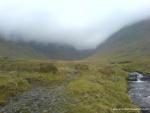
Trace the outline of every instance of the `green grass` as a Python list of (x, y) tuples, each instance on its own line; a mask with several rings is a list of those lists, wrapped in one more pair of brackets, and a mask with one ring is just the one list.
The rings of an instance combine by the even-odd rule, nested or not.
[(81, 71), (77, 78), (68, 85), (68, 96), (75, 101), (71, 104), (68, 104), (68, 109), (70, 109), (69, 113), (117, 113), (115, 112), (122, 113), (136, 113), (139, 111), (113, 111), (113, 108), (138, 108), (132, 104), (131, 101), (128, 96), (127, 89), (127, 80), (126, 82), (127, 73), (123, 71), (118, 68), (108, 67), (102, 67), (98, 68), (93, 66), (90, 70), (86, 71)]
[[(56, 85), (61, 85), (68, 78), (68, 74), (74, 69), (78, 72), (74, 75), (75, 79), (71, 80), (67, 85), (66, 83), (66, 89), (63, 95), (69, 100), (64, 109), (67, 109), (68, 113), (125, 113), (137, 113), (138, 111), (131, 112), (129, 111), (113, 111), (113, 108), (138, 108), (132, 104), (130, 98), (128, 97), (127, 86), (128, 88), (126, 79), (128, 74), (122, 70), (123, 66), (122, 64), (112, 64), (107, 62), (103, 63), (95, 63), (84, 61), (65, 62), (63, 61), (54, 61), (24, 60), (4, 59), (0, 59), (0, 89), (1, 87), (0, 94), (0, 104), (3, 105), (6, 103), (8, 97), (17, 95), (25, 91), (29, 90), (33, 87), (43, 86), (44, 87), (50, 87)], [(52, 71), (47, 71), (47, 68), (51, 70), (56, 68), (57, 71), (55, 73)], [(54, 68), (49, 67), (51, 64)], [(44, 67), (44, 71), (40, 71), (43, 69)], [(42, 63), (42, 68), (40, 67)]]
[(4, 105), (6, 102), (7, 97), (11, 96), (15, 96), (17, 94), (28, 90), (29, 88), (30, 90), (30, 86), (28, 82), (24, 79), (20, 77), (15, 76), (11, 76), (5, 73), (0, 73), (0, 105)]
[[(66, 78), (67, 80), (67, 74), (72, 66), (69, 65), (71, 64), (66, 64), (62, 62), (42, 61), (30, 60), (23, 60), (5, 59), (0, 59), (0, 105), (5, 105), (7, 101), (8, 97), (15, 96), (24, 92), (31, 89), (32, 87), (36, 87), (41, 86), (48, 87), (54, 85), (58, 85), (62, 83)], [(42, 63), (42, 67), (41, 69), (41, 65)]]

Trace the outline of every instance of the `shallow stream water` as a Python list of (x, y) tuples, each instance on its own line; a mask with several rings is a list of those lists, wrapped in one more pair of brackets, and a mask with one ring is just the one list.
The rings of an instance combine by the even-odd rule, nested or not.
[(136, 72), (132, 72), (134, 73), (130, 73), (129, 76), (129, 94), (134, 104), (140, 107), (142, 111), (142, 113), (150, 113), (150, 76), (147, 75), (147, 74)]

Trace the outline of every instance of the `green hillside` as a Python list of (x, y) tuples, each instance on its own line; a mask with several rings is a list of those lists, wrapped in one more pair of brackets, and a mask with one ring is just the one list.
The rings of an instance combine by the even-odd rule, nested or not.
[(150, 20), (146, 20), (141, 22), (140, 22), (133, 25), (127, 26), (123, 28), (114, 34), (107, 40), (101, 45), (97, 48), (98, 53), (94, 56), (109, 58), (123, 58), (121, 59), (136, 58), (149, 57), (150, 55), (150, 50), (149, 52), (150, 46)]
[(42, 54), (38, 53), (35, 51), (34, 50), (34, 49), (28, 46), (22, 45), (21, 43), (13, 42), (15, 41), (6, 40), (2, 38), (0, 38), (0, 56), (3, 57), (19, 58), (31, 58), (36, 57), (34, 58), (44, 57)]
[(88, 59), (90, 60), (94, 63), (109, 63), (109, 65), (113, 65), (114, 67), (118, 67), (125, 71), (130, 72), (139, 71), (147, 73), (150, 73), (150, 31), (150, 20), (146, 20), (139, 22), (129, 26), (127, 26), (121, 29), (117, 32), (113, 34), (113, 35), (97, 48), (97, 53)]

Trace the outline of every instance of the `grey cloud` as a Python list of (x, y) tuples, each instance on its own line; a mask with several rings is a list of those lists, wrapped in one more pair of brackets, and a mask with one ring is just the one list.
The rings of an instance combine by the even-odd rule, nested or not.
[[(0, 0), (0, 30), (1, 34), (5, 35), (6, 37), (12, 34), (17, 34), (19, 37), (16, 38), (22, 38), (25, 40), (35, 40), (35, 41), (47, 43), (47, 42), (58, 43), (73, 45), (76, 49), (90, 49), (94, 48), (108, 38), (111, 34), (115, 32), (124, 26), (146, 18), (149, 18), (150, 14), (150, 1), (148, 0), (107, 0)], [(11, 39), (15, 37), (8, 37)]]

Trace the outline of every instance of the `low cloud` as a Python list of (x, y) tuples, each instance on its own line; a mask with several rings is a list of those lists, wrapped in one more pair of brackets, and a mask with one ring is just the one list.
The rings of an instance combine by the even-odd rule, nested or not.
[(148, 0), (89, 0), (0, 0), (0, 29), (1, 35), (5, 35), (5, 37), (12, 39), (23, 39), (27, 41), (33, 40), (35, 41), (47, 43), (48, 42), (53, 43), (68, 44), (73, 46), (78, 49), (93, 49), (105, 40), (112, 34), (124, 26), (150, 17), (150, 1)]

